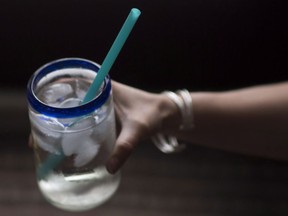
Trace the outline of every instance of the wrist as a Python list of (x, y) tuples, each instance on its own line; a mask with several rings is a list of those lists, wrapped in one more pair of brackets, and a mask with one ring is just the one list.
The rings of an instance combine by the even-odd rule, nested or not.
[(179, 109), (175, 103), (169, 98), (164, 94), (159, 94), (159, 108), (161, 119), (161, 124), (160, 131), (166, 133), (170, 133), (179, 129), (179, 125), (181, 125), (182, 120), (181, 113)]
[(184, 89), (183, 90), (179, 90), (175, 93), (170, 91), (167, 91), (163, 92), (169, 99), (175, 103), (178, 108), (179, 112), (180, 111), (182, 119), (181, 125), (179, 126), (179, 130), (188, 130), (194, 128), (194, 119), (192, 103), (192, 98), (188, 90)]
[[(163, 115), (164, 123), (166, 122), (168, 126), (174, 130), (185, 130), (189, 130), (194, 128), (194, 117), (192, 103), (192, 98), (190, 93), (188, 90), (184, 89), (185, 90), (179, 90), (176, 92), (166, 91), (161, 94), (163, 96), (163, 110), (168, 110), (163, 112), (162, 111)], [(165, 109), (168, 108), (169, 106), (169, 109)]]
[(192, 107), (192, 100), (191, 95), (188, 90), (180, 90), (175, 93), (170, 91), (166, 91), (159, 95), (160, 100), (159, 112), (161, 116), (159, 117), (162, 119), (161, 124), (162, 127), (160, 129), (152, 139), (156, 147), (161, 151), (165, 153), (174, 153), (179, 152), (185, 149), (186, 145), (182, 143), (179, 143), (177, 138), (175, 135), (180, 131), (188, 131), (194, 127), (194, 119)]

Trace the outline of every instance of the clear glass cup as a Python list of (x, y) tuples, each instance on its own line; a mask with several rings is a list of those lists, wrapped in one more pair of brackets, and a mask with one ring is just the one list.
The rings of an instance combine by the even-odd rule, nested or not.
[(114, 194), (118, 187), (120, 182), (120, 171), (114, 175), (109, 174), (105, 168), (105, 164), (114, 147), (116, 136), (115, 122), (111, 83), (109, 76), (107, 76), (99, 91), (94, 99), (88, 103), (82, 104), (83, 99), (91, 83), (95, 77), (100, 67), (97, 63), (84, 59), (76, 58), (66, 58), (51, 62), (41, 67), (33, 74), (28, 83), (27, 92), (28, 108), (35, 159), (37, 182), (40, 190), (45, 198), (53, 205), (61, 209), (71, 211), (81, 211), (88, 210), (100, 205), (106, 201)]

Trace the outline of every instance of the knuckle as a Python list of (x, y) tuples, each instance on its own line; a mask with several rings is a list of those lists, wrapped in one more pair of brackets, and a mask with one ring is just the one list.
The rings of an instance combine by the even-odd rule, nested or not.
[(118, 147), (119, 151), (123, 153), (127, 153), (128, 154), (132, 152), (134, 148), (134, 146), (131, 142), (125, 141), (124, 141), (120, 143), (119, 142)]
[(146, 121), (139, 119), (135, 119), (137, 120), (134, 120), (132, 124), (135, 131), (142, 134), (147, 134), (149, 130), (153, 127), (151, 125), (148, 121), (144, 120)]

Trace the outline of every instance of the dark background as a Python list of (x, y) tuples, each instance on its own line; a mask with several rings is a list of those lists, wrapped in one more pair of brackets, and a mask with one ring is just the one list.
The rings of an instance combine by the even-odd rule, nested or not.
[[(59, 58), (70, 57), (86, 58), (101, 63), (104, 58), (132, 7), (136, 7), (143, 11), (141, 15), (110, 73), (112, 78), (130, 85), (152, 91), (173, 90), (184, 87), (196, 91), (209, 90), (213, 91), (231, 89), (253, 85), (288, 80), (287, 68), (288, 10), (286, 1), (268, 0), (131, 0), (1, 0), (0, 5), (0, 118), (2, 122), (0, 126), (0, 216), (67, 216), (73, 214), (58, 210), (47, 203), (37, 188), (32, 150), (28, 147), (29, 125), (25, 93), (26, 83), (35, 70), (48, 62)], [(166, 155), (157, 150), (153, 144), (147, 140), (139, 145), (122, 169), (122, 180), (119, 190), (105, 205), (88, 212), (77, 214), (83, 216), (101, 215), (108, 216), (243, 216), (288, 216), (288, 166), (287, 162), (247, 156), (191, 145), (184, 152), (174, 155)]]
[(57, 58), (70, 57), (82, 57), (101, 63), (109, 49), (132, 7), (137, 7), (143, 12), (110, 73), (113, 79), (141, 88), (152, 90), (173, 89), (185, 87), (192, 90), (209, 90), (228, 89), (263, 83), (287, 80), (288, 16), (285, 0), (180, 0), (175, 1), (167, 0), (144, 1), (128, 0), (24, 0), (2, 0), (0, 4), (0, 48), (1, 59), (0, 70), (2, 74), (1, 83), (2, 87), (25, 88), (28, 79), (35, 70), (42, 65)]

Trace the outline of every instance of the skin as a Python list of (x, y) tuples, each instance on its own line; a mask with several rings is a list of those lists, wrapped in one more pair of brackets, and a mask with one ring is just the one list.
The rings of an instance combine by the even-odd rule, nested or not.
[(124, 163), (132, 152), (136, 145), (141, 141), (161, 131), (161, 132), (165, 131), (167, 133), (175, 131), (179, 122), (180, 125), (180, 114), (175, 104), (168, 98), (160, 94), (155, 94), (147, 92), (128, 86), (113, 81), (113, 94), (116, 116), (121, 128), (119, 135), (117, 139), (114, 151), (107, 164), (107, 168), (110, 173), (115, 173)]
[(270, 158), (278, 160), (288, 160), (288, 135), (287, 131), (288, 125), (288, 82), (277, 83), (245, 88), (223, 92), (190, 92), (193, 102), (193, 115), (196, 127), (190, 130), (182, 131), (178, 129), (181, 122), (181, 116), (179, 111), (175, 104), (166, 96), (162, 94), (155, 94), (125, 85), (119, 83), (114, 81), (113, 86), (115, 109), (120, 126), (120, 133), (117, 139), (115, 149), (107, 163), (107, 169), (110, 173), (114, 173), (118, 171), (129, 157), (135, 147), (143, 140), (149, 138), (159, 132), (167, 135), (173, 135), (180, 139), (187, 141), (188, 143), (231, 151), (245, 154)]

